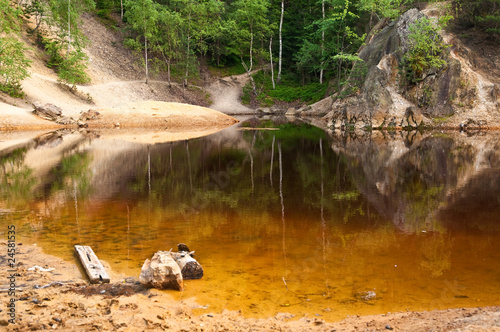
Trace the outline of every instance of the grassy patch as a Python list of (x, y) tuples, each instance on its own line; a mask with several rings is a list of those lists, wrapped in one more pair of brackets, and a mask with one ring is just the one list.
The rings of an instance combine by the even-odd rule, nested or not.
[[(313, 83), (302, 85), (296, 80), (294, 76), (284, 76), (280, 84), (275, 83), (275, 89), (273, 89), (272, 81), (270, 75), (261, 71), (254, 75), (253, 75), (259, 95), (254, 99), (263, 107), (268, 107), (273, 105), (277, 102), (291, 102), (300, 101), (308, 104), (312, 104), (324, 98), (327, 87), (327, 83), (320, 84), (318, 83)], [(253, 91), (249, 82), (243, 89), (242, 103), (246, 104), (250, 104), (253, 98)]]
[(241, 63), (240, 59), (235, 56), (230, 57), (226, 57), (220, 60), (218, 65), (215, 60), (210, 61), (208, 68), (212, 76), (220, 77), (224, 77), (243, 74), (245, 73), (245, 69)]

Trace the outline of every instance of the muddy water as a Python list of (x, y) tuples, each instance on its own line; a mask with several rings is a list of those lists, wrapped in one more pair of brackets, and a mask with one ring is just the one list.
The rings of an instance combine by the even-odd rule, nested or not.
[(281, 312), (333, 320), (350, 315), (492, 305), (500, 305), (500, 163), (498, 134), (468, 135), (456, 133), (341, 135), (306, 125), (252, 121), (256, 127), (273, 126), (280, 130), (239, 130), (235, 127), (208, 137), (188, 141), (148, 145), (134, 143), (134, 137), (125, 140), (98, 133), (53, 133), (21, 143), (4, 144), (0, 153), (0, 227), (16, 224), (20, 241), (36, 243), (47, 252), (72, 261), (74, 244), (89, 245), (116, 270), (137, 278), (143, 262), (158, 250), (168, 250), (183, 241), (194, 251), (205, 270), (204, 279), (185, 282), (185, 292), (170, 292), (178, 300), (195, 297), (200, 305), (198, 312), (240, 310), (248, 317), (266, 317)]

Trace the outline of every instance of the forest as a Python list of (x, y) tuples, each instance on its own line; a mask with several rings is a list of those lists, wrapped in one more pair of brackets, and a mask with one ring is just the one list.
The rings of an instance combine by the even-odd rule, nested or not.
[[(199, 76), (201, 60), (225, 75), (248, 73), (251, 83), (246, 92), (246, 102), (257, 99), (263, 104), (268, 99), (288, 101), (301, 100), (305, 102), (314, 102), (324, 97), (328, 90), (340, 90), (355, 62), (363, 61), (356, 55), (378, 21), (394, 19), (409, 8), (418, 7), (423, 3), (411, 0), (231, 0), (80, 0), (0, 0), (0, 90), (14, 96), (22, 96), (22, 80), (29, 76), (30, 59), (25, 55), (26, 45), (18, 38), (25, 29), (36, 41), (36, 45), (48, 54), (47, 66), (54, 69), (58, 74), (60, 81), (70, 85), (91, 83), (85, 72), (87, 61), (85, 46), (93, 41), (87, 39), (81, 31), (81, 16), (84, 11), (95, 14), (111, 29), (119, 30), (125, 35), (124, 44), (135, 51), (144, 71), (147, 83), (150, 76), (160, 72), (165, 74), (168, 81), (188, 85)], [(457, 0), (450, 2), (442, 2), (455, 25), (473, 27), (491, 34), (499, 34), (500, 7), (499, 0)], [(415, 61), (435, 61), (424, 57)], [(26, 23), (29, 18), (32, 23), (28, 29)], [(415, 29), (426, 29), (424, 24)]]

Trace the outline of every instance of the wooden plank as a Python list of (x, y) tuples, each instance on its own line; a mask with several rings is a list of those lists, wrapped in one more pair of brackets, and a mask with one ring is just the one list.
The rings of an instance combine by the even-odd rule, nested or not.
[(75, 245), (75, 250), (79, 259), (87, 274), (89, 278), (91, 284), (102, 283), (110, 283), (110, 278), (103, 266), (93, 251), (90, 246)]

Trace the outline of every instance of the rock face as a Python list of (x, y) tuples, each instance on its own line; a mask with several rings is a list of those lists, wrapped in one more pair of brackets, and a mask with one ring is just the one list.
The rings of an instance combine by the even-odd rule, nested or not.
[(173, 258), (170, 252), (164, 251), (159, 251), (154, 254), (151, 260), (147, 259), (143, 265), (139, 279), (141, 283), (149, 287), (160, 289), (164, 289), (183, 290), (183, 280), (180, 267)]
[(447, 64), (441, 70), (427, 73), (422, 81), (414, 86), (401, 86), (400, 69), (404, 55), (409, 50), (408, 37), (410, 33), (409, 26), (426, 15), (416, 9), (411, 9), (399, 17), (396, 21), (388, 23), (382, 22), (373, 30), (382, 28), (380, 32), (371, 37), (366, 46), (360, 51), (359, 56), (365, 62), (358, 62), (353, 69), (352, 73), (366, 72), (366, 76), (359, 78), (351, 74), (348, 86), (357, 86), (357, 93), (346, 98), (338, 98), (333, 104), (330, 111), (324, 118), (336, 127), (348, 125), (359, 127), (400, 126), (412, 126), (419, 125), (409, 121), (409, 111), (413, 118), (421, 120), (423, 115), (430, 117), (441, 117), (451, 115), (454, 111), (448, 100), (453, 99), (459, 84), (461, 68), (459, 61), (452, 58), (447, 54), (442, 55)]

